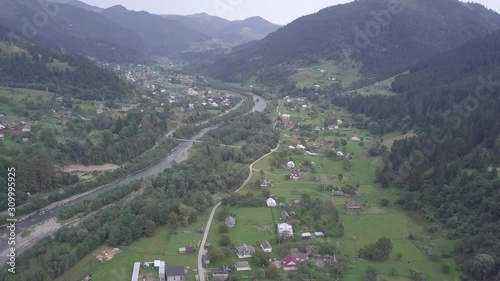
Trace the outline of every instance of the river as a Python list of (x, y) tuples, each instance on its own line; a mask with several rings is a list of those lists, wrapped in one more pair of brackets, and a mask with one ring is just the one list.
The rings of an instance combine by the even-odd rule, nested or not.
[[(69, 206), (85, 200), (92, 199), (97, 197), (104, 192), (130, 183), (137, 180), (148, 178), (155, 176), (167, 169), (173, 166), (173, 164), (185, 161), (188, 157), (188, 150), (193, 146), (193, 142), (183, 142), (162, 160), (143, 171), (129, 177), (117, 181), (107, 186), (97, 190), (68, 203), (64, 206)], [(60, 210), (63, 206), (59, 206), (47, 211), (40, 215), (35, 215), (21, 222), (16, 223), (16, 231), (18, 238), (22, 230), (30, 228), (49, 220), (57, 218)], [(0, 264), (4, 264), (7, 260), (8, 250), (10, 246), (6, 243), (9, 231), (6, 227), (0, 228)], [(262, 112), (267, 106), (267, 101), (261, 97), (253, 95), (255, 104), (251, 112)], [(40, 240), (43, 236), (39, 237), (35, 237), (24, 242), (21, 247), (16, 247), (16, 255), (20, 255), (24, 250), (30, 247)], [(210, 130), (217, 128), (214, 126), (202, 130), (190, 138), (195, 140), (200, 138)], [(58, 229), (53, 229), (44, 233), (46, 235), (51, 235)]]

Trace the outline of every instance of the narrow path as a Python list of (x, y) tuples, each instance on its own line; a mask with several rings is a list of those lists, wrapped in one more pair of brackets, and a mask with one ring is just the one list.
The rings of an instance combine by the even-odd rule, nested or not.
[[(206, 281), (206, 274), (203, 265), (202, 257), (205, 252), (205, 245), (207, 240), (211, 225), (212, 221), (216, 211), (221, 204), (219, 201), (213, 208), (207, 223), (200, 246), (198, 253), (198, 277), (199, 275), (198, 281)], [(249, 166), (249, 174), (246, 180), (242, 184), (235, 192), (239, 192), (246, 186), (253, 176), (254, 165), (266, 157), (274, 153), (279, 147), (279, 141), (277, 147), (273, 149), (268, 153), (255, 161)]]

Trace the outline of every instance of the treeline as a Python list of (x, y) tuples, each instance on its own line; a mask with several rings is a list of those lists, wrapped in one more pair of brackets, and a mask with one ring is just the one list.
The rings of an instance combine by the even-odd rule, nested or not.
[(245, 139), (245, 143), (242, 147), (241, 151), (250, 162), (257, 159), (257, 157), (266, 153), (275, 148), (279, 140), (279, 134), (271, 126), (273, 121), (265, 115), (260, 113), (251, 113), (225, 122), (224, 126), (208, 132), (203, 139), (211, 143), (218, 144), (231, 145)]
[[(29, 214), (55, 202), (65, 199), (77, 194), (85, 192), (110, 183), (120, 178), (137, 172), (159, 161), (165, 157), (177, 146), (179, 142), (172, 140), (168, 140), (154, 148), (147, 151), (118, 169), (111, 172), (105, 172), (96, 177), (95, 179), (87, 182), (81, 182), (64, 187), (62, 193), (58, 190), (50, 193), (45, 197), (39, 197), (35, 199), (29, 199), (28, 203), (21, 205), (24, 202), (28, 201), (28, 197), (25, 192), (18, 192), (18, 196), (19, 201), (16, 201), (18, 205), (16, 212), (19, 215)], [(7, 198), (6, 193), (0, 193), (0, 205), (2, 209), (6, 209), (7, 203)], [(4, 159), (0, 157), (0, 166), (8, 167), (9, 163)], [(20, 191), (26, 191), (28, 187), (19, 183)], [(25, 181), (24, 177), (17, 176), (17, 180)], [(42, 164), (46, 166), (51, 166), (51, 161)], [(28, 161), (23, 163), (28, 166), (32, 161)], [(39, 165), (33, 165), (32, 169), (36, 169)], [(32, 175), (25, 175), (29, 180)], [(59, 187), (57, 184), (52, 187)], [(24, 173), (23, 170), (18, 171)], [(35, 164), (38, 162), (34, 161)]]
[[(384, 156), (385, 167), (377, 172), (377, 181), (386, 186), (396, 185), (404, 190), (404, 194), (398, 202), (403, 208), (421, 211), (428, 220), (445, 226), (445, 235), (450, 239), (461, 239), (453, 254), (464, 275), (464, 280), (479, 281), (500, 279), (500, 240), (497, 234), (500, 233), (500, 183), (498, 167), (500, 163), (500, 125), (497, 120), (500, 109), (500, 54), (498, 47), (500, 40), (500, 31), (485, 38), (469, 43), (463, 47), (417, 65), (410, 73), (396, 78), (392, 86), (399, 94), (391, 97), (354, 95), (346, 96), (336, 95), (333, 100), (358, 114), (359, 120), (366, 124), (377, 122), (382, 132), (398, 129), (405, 130), (413, 129), (418, 133), (417, 137), (396, 141), (390, 152)], [(433, 225), (429, 231), (435, 232), (437, 227)]]
[[(45, 280), (53, 280), (62, 274), (84, 257), (104, 243), (114, 247), (121, 247), (141, 237), (153, 235), (157, 226), (168, 224), (173, 231), (179, 225), (185, 225), (196, 221), (198, 213), (206, 209), (213, 204), (211, 195), (219, 192), (233, 190), (241, 185), (244, 180), (248, 175), (248, 166), (238, 161), (240, 152), (232, 148), (206, 145), (202, 145), (195, 154), (186, 161), (167, 170), (144, 186), (141, 196), (134, 196), (129, 200), (119, 202), (92, 215), (77, 226), (60, 229), (53, 238), (46, 238), (28, 250), (19, 257), (16, 270), (20, 273), (16, 276), (20, 281)], [(10, 275), (4, 267), (0, 273), (0, 280), (9, 280)], [(226, 125), (221, 125), (222, 130)]]
[(64, 53), (66, 54), (59, 53), (30, 44), (15, 43), (8, 41), (4, 44), (14, 44), (26, 51), (12, 54), (5, 54), (0, 57), (0, 85), (8, 87), (19, 88), (28, 88), (45, 91), (46, 90), (62, 95), (68, 95), (85, 100), (101, 100), (122, 99), (128, 96), (132, 93), (132, 86), (125, 81), (121, 79), (112, 71), (96, 65), (96, 64), (83, 56)]

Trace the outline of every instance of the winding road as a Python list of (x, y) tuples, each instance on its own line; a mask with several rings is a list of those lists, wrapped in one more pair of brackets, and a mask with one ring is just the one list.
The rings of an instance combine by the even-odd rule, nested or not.
[[(18, 256), (27, 249), (31, 248), (35, 244), (44, 237), (53, 235), (58, 229), (66, 225), (77, 223), (74, 222), (63, 224), (57, 221), (58, 214), (62, 207), (78, 203), (84, 200), (92, 199), (96, 198), (104, 192), (111, 189), (128, 184), (137, 180), (149, 178), (157, 175), (177, 163), (185, 161), (188, 157), (188, 150), (193, 146), (194, 142), (183, 142), (172, 151), (172, 152), (159, 162), (140, 172), (112, 183), (86, 193), (85, 194), (56, 206), (38, 215), (33, 215), (22, 221), (16, 222), (16, 256)], [(0, 229), (0, 264), (5, 264), (7, 261), (7, 256), (11, 245), (8, 245), (7, 240), (10, 231), (5, 227)], [(255, 102), (252, 112), (262, 112), (267, 106), (266, 100), (261, 97), (252, 94)], [(216, 126), (203, 129), (189, 139), (195, 140), (200, 138), (208, 131), (217, 127)], [(24, 231), (28, 231), (29, 234), (24, 237), (20, 234)]]
[[(202, 259), (203, 255), (207, 252), (203, 249), (205, 249), (205, 245), (210, 231), (210, 229), (215, 213), (220, 206), (222, 202), (218, 202), (213, 208), (208, 219), (198, 253), (197, 261), (198, 267), (198, 281), (206, 281), (206, 274)], [(249, 174), (246, 180), (242, 184), (235, 192), (239, 192), (246, 186), (253, 176), (254, 165), (266, 157), (274, 153), (279, 147), (280, 144), (279, 141), (277, 147), (273, 149), (268, 153), (264, 155), (252, 163), (249, 167)], [(279, 115), (279, 103), (277, 109)]]

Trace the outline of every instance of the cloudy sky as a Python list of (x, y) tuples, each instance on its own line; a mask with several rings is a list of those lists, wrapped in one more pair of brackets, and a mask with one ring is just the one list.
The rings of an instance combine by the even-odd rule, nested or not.
[[(148, 0), (144, 1), (132, 0), (82, 0), (87, 3), (105, 8), (115, 5), (120, 4), (132, 10), (145, 10), (157, 14), (183, 14), (181, 15), (203, 12), (233, 20), (236, 19), (242, 19), (257, 15), (275, 23), (282, 24), (286, 24), (301, 16), (313, 13), (323, 8), (337, 4), (349, 2), (351, 0), (315, 0), (311, 1), (297, 0), (183, 0), (179, 1), (171, 0)], [(500, 12), (500, 0), (471, 0), (474, 2), (478, 2), (490, 8)]]

